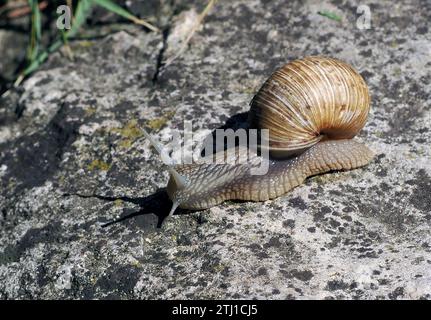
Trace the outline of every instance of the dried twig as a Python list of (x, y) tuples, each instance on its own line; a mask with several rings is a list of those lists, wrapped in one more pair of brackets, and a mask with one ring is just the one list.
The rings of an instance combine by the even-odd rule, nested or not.
[[(10, 19), (13, 19), (21, 17), (27, 15), (31, 12), (31, 10), (30, 6), (26, 5), (24, 6), (18, 7), (8, 12), (6, 16)], [(48, 5), (48, 1), (43, 1), (37, 6), (39, 6), (39, 10), (44, 10)]]
[(201, 25), (203, 20), (217, 1), (218, 0), (210, 0), (207, 5), (199, 16), (195, 24), (191, 30), (189, 34), (183, 43), (181, 47), (177, 52), (177, 53), (168, 59), (163, 63), (163, 67), (165, 68), (169, 65), (181, 55), (186, 49), (188, 44), (196, 31)]
[(160, 32), (160, 29), (153, 25), (142, 19), (141, 19), (134, 17), (129, 19), (136, 24), (142, 25), (154, 32)]
[(15, 9), (24, 7), (28, 6), (28, 5), (27, 1), (23, 0), (18, 0), (14, 1), (8, 1), (4, 4), (0, 5), (0, 17), (3, 13), (11, 11)]

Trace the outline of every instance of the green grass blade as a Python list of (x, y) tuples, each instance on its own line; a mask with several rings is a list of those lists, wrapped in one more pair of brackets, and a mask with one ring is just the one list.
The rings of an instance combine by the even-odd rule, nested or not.
[(30, 64), (21, 74), (21, 76), (26, 76), (33, 72), (37, 70), (43, 62), (47, 59), (49, 54), (57, 50), (61, 47), (63, 43), (62, 40), (58, 40), (51, 44), (50, 47), (46, 50), (40, 52)]
[(62, 34), (60, 39), (57, 40), (53, 43), (44, 51), (40, 52), (39, 47), (41, 32), (41, 27), (40, 12), (38, 6), (37, 0), (29, 0), (29, 4), (32, 9), (32, 34), (30, 51), (31, 55), (29, 64), (21, 73), (15, 82), (15, 85), (19, 85), (24, 78), (26, 76), (37, 70), (44, 61), (48, 58), (49, 54), (59, 49), (68, 38), (74, 36), (85, 21), (89, 14), (92, 6), (91, 0), (80, 0), (76, 9), (74, 22), (70, 30)]
[(28, 51), (28, 59), (30, 63), (38, 56), (41, 40), (42, 28), (41, 13), (40, 15), (39, 4), (37, 0), (28, 0), (29, 5), (31, 10), (31, 36), (30, 43)]
[(59, 49), (70, 38), (75, 36), (91, 12), (92, 7), (96, 4), (101, 6), (108, 10), (117, 14), (134, 22), (145, 26), (151, 30), (156, 31), (160, 31), (159, 29), (143, 20), (136, 17), (115, 3), (109, 0), (79, 0), (74, 13), (74, 18), (72, 24), (71, 29), (66, 32), (62, 32), (57, 40), (53, 43), (44, 51), (40, 51), (41, 33), (42, 26), (38, 0), (28, 0), (30, 6), (32, 11), (32, 19), (31, 42), (29, 48), (29, 65), (24, 69), (16, 80), (14, 85), (19, 85), (26, 76), (38, 69), (43, 62), (48, 58), (49, 54)]
[(136, 17), (126, 10), (114, 2), (110, 0), (90, 0), (94, 3), (97, 4), (114, 13), (132, 21), (137, 24), (143, 25), (144, 26), (151, 30), (156, 32), (160, 31), (158, 28), (143, 20)]
[(341, 17), (334, 13), (329, 11), (318, 11), (318, 14), (322, 16), (326, 17), (332, 20), (334, 20), (339, 22), (343, 19)]
[(78, 32), (80, 28), (85, 22), (91, 11), (91, 9), (93, 5), (93, 1), (91, 0), (80, 0), (75, 10), (74, 17), (74, 19), (70, 30), (66, 33), (65, 37), (68, 38), (75, 36)]

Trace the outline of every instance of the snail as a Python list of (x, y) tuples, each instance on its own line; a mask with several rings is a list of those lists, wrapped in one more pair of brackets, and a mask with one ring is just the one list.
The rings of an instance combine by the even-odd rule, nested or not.
[[(200, 161), (190, 164), (168, 166), (170, 177), (166, 190), (173, 204), (169, 216), (173, 214), (177, 207), (195, 210), (207, 209), (228, 200), (266, 201), (280, 196), (304, 182), (307, 177), (335, 170), (348, 170), (364, 166), (372, 160), (374, 154), (367, 146), (352, 139), (365, 125), (370, 107), (370, 99), (367, 85), (359, 73), (346, 63), (333, 58), (318, 56), (311, 56), (292, 61), (275, 71), (266, 81), (251, 101), (248, 122), (249, 128), (269, 129), (268, 143), (269, 147), (268, 172), (263, 175), (252, 175), (249, 171), (263, 160), (261, 156), (253, 155), (244, 164), (241, 160), (241, 147), (237, 147), (234, 162), (228, 164)], [(161, 155), (163, 147), (152, 138), (148, 132), (143, 129), (144, 135)], [(213, 158), (226, 158), (226, 150), (215, 154)]]

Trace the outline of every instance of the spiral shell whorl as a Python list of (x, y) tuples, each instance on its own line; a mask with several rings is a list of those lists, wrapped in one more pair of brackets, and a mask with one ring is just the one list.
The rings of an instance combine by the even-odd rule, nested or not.
[(360, 74), (347, 64), (336, 59), (325, 57), (312, 56), (290, 62), (273, 73), (252, 100), (249, 118), (250, 126), (256, 128), (269, 128), (269, 145), (272, 152), (280, 152), (284, 154), (292, 154), (310, 147), (325, 138), (330, 139), (346, 139), (353, 138), (362, 128), (365, 124), (370, 107), (370, 99), (367, 86)]

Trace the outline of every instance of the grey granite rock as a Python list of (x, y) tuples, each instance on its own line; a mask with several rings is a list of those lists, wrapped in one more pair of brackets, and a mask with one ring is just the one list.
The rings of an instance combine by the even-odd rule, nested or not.
[[(171, 27), (162, 35), (133, 28), (96, 40), (71, 43), (76, 59), (72, 63), (58, 53), (51, 56), (43, 68), (24, 82), (22, 90), (0, 101), (0, 298), (173, 298), (376, 299), (431, 298), (431, 128), (431, 80), (430, 1), (413, 0), (395, 4), (389, 1), (368, 1), (371, 11), (371, 30), (360, 30), (357, 26), (357, 4), (353, 1), (338, 1), (322, 4), (318, 1), (247, 1), (219, 1), (183, 55), (166, 68), (160, 68), (166, 53), (177, 51), (174, 31), (182, 19), (170, 19)], [(343, 59), (357, 68), (369, 84), (372, 96), (372, 110), (367, 125), (358, 137), (376, 152), (376, 159), (365, 168), (314, 177), (285, 196), (264, 203), (230, 202), (199, 212), (180, 211), (160, 227), (160, 222), (171, 206), (163, 190), (169, 175), (158, 168), (160, 162), (135, 124), (147, 123), (159, 139), (166, 141), (172, 128), (182, 128), (185, 120), (193, 120), (193, 128), (200, 139), (222, 126), (242, 126), (250, 100), (263, 81), (279, 66), (295, 58), (322, 53)], [(193, 7), (191, 2), (166, 11), (178, 14)], [(343, 20), (337, 21), (318, 14), (324, 10), (337, 13)], [(117, 218), (121, 221), (105, 227), (101, 225)]]

